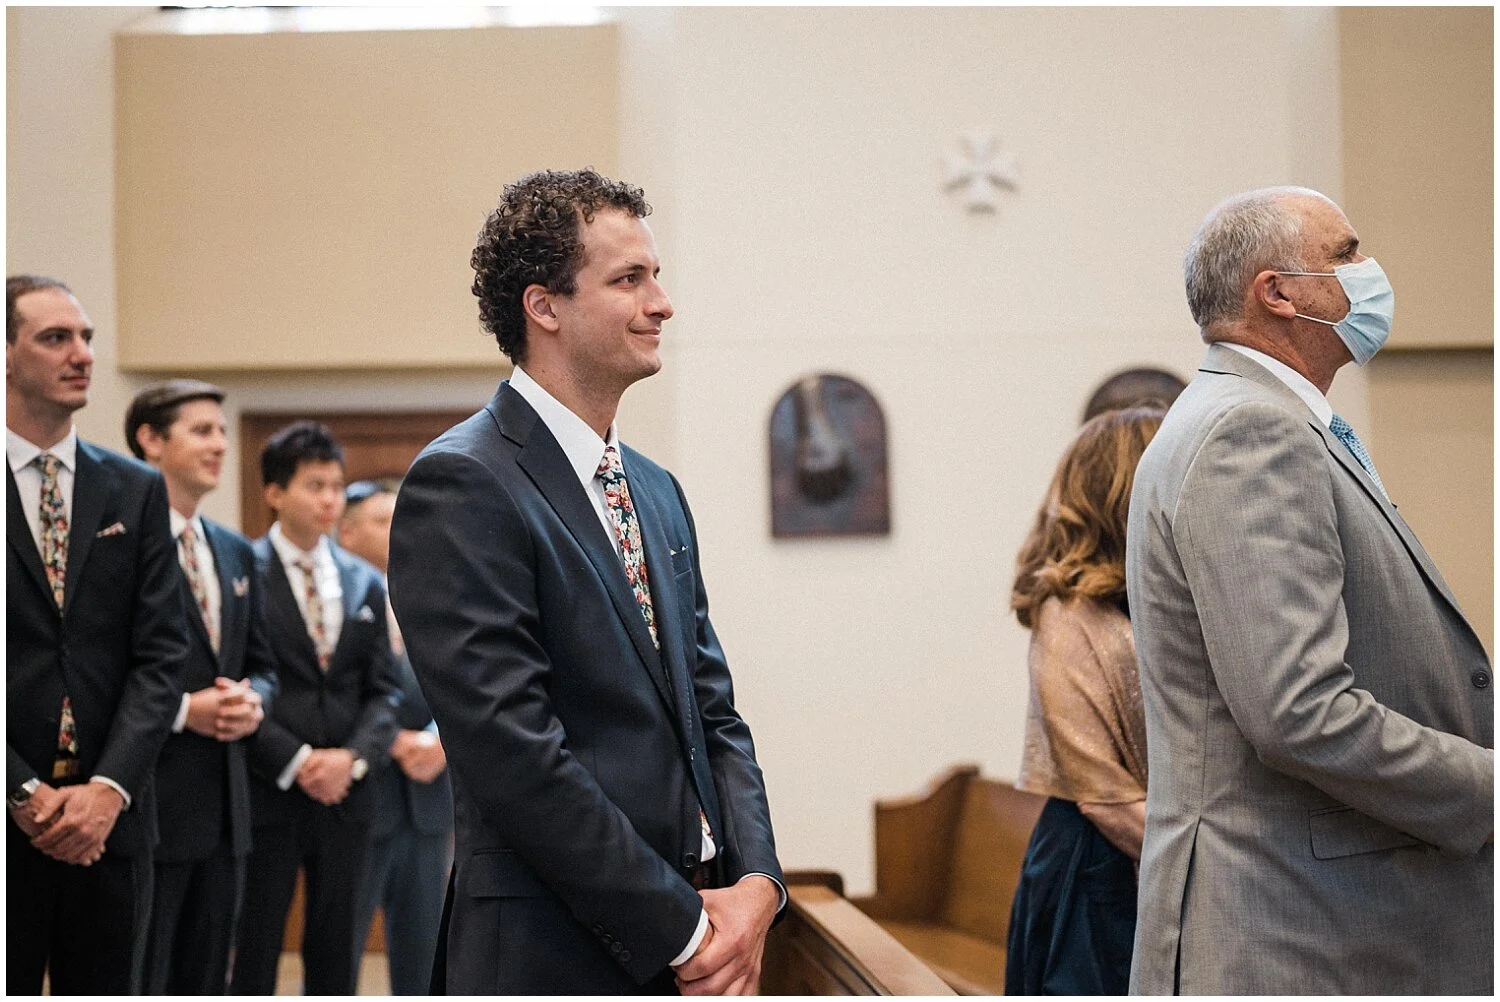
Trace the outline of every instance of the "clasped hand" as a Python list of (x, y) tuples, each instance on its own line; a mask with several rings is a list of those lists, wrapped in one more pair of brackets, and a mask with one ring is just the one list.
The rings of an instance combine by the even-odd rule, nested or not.
[(392, 758), (405, 775), (413, 781), (425, 784), (433, 783), (446, 767), (446, 759), (444, 750), (436, 735), (428, 731), (404, 729), (399, 731), (390, 748)]
[(699, 892), (709, 919), (709, 928), (693, 957), (676, 969), (678, 986), (684, 995), (753, 995), (758, 991), (765, 938), (778, 907), (781, 892), (775, 882), (761, 875), (752, 875), (729, 888), (703, 890)]
[(344, 800), (348, 793), (352, 782), (353, 753), (345, 748), (313, 749), (298, 771), (295, 782), (312, 799), (326, 806), (332, 806)]
[(25, 805), (10, 811), (11, 816), (37, 849), (60, 862), (88, 866), (101, 859), (108, 838), (124, 805), (124, 800), (116, 790), (103, 782), (91, 782), (57, 789), (43, 782)]
[(217, 677), (212, 686), (190, 694), (185, 728), (205, 737), (224, 742), (237, 740), (255, 732), (264, 717), (261, 695), (251, 687), (249, 680), (236, 681), (225, 677)]

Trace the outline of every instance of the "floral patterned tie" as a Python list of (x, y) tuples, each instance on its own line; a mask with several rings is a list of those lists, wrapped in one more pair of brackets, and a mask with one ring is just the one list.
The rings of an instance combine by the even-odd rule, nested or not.
[(217, 654), (220, 650), (220, 637), (218, 627), (212, 616), (207, 589), (197, 552), (197, 537), (193, 522), (188, 522), (179, 537), (179, 558), (192, 594), (195, 599), (213, 650)]
[(41, 556), (53, 597), (59, 609), (63, 607), (68, 544), (69, 523), (62, 497), (58, 479), (59, 459), (50, 453), (42, 453), (34, 461), (42, 473), (39, 518), (41, 529)]
[(606, 503), (618, 540), (627, 580), (640, 607), (654, 645), (660, 650), (642, 545), (639, 525), (618, 451), (614, 446), (607, 446), (595, 474), (604, 486)]
[(314, 572), (314, 565), (311, 559), (301, 558), (296, 562), (304, 577), (304, 588), (307, 630), (315, 646), (320, 670), (327, 672), (331, 659), (331, 651), (329, 647), (322, 600), (317, 587)]
[[(69, 523), (60, 488), (58, 475), (59, 459), (50, 453), (43, 453), (34, 460), (42, 474), (39, 514), (41, 533), (41, 557), (54, 600), (60, 611), (63, 607), (68, 544)], [(72, 775), (78, 752), (76, 724), (69, 696), (64, 695), (61, 706), (58, 742), (59, 759), (54, 765), (54, 780)]]

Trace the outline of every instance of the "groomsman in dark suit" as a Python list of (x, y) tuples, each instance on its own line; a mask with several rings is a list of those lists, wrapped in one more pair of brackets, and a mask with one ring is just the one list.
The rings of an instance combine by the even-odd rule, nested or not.
[(278, 516), (268, 535), (252, 544), (266, 591), (268, 629), (281, 683), (273, 707), (251, 741), (253, 843), (231, 987), (236, 994), (272, 994), (285, 923), (299, 867), (305, 872), (307, 892), (302, 948), (306, 994), (353, 994), (356, 984), (353, 964), (356, 894), (365, 870), (373, 805), (364, 777), (384, 761), (397, 730), (394, 707), (399, 700), (386, 619), (386, 593), (379, 574), (371, 565), (333, 546), (329, 539), (344, 506), (343, 452), (326, 428), (313, 422), (296, 422), (273, 435), (260, 456), (265, 500)]
[(34, 275), (7, 278), (7, 857), (6, 994), (39, 995), (47, 971), (53, 994), (119, 994), (136, 990), (151, 893), (151, 850), (157, 834), (151, 772), (180, 700), (187, 626), (169, 525), (167, 493), (161, 475), (143, 464), (78, 439), (71, 416), (86, 404), (91, 375), (93, 327), (78, 301), (62, 283)]
[(179, 708), (156, 768), (160, 838), (155, 854), (155, 887), (143, 989), (150, 994), (223, 994), (251, 839), (250, 807), (245, 738), (256, 731), (276, 688), (275, 666), (266, 635), (263, 592), (248, 539), (199, 515), (200, 502), (218, 485), (227, 446), (221, 389), (208, 383), (181, 379), (149, 386), (136, 396), (127, 412), (124, 437), (134, 453), (164, 474), (171, 508), (169, 516), (181, 573), (180, 585), (189, 613), (189, 656)]
[[(376, 908), (382, 907), (391, 989), (394, 995), (426, 994), (430, 984), (451, 854), (454, 805), (443, 748), (393, 617), (389, 621), (403, 699), (396, 712), (400, 729), (390, 748), (391, 763), (372, 772), (368, 780), (376, 802), (371, 861), (358, 912), (356, 955), (361, 950)], [(359, 481), (346, 490), (346, 509), (339, 528), (339, 544), (384, 572), (388, 564), (390, 526), (398, 486), (392, 481)]]

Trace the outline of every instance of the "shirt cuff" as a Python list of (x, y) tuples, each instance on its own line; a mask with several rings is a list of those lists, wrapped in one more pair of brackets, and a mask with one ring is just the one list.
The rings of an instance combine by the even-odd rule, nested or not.
[(186, 721), (188, 714), (191, 694), (184, 692), (179, 710), (173, 722), (171, 729), (173, 733), (182, 733), (185, 728)]
[(301, 767), (310, 755), (312, 750), (310, 744), (303, 744), (277, 779), (277, 788), (283, 791), (289, 790), (294, 782)]
[(123, 799), (124, 805), (124, 809), (128, 810), (130, 808), (132, 801), (130, 794), (117, 782), (107, 777), (100, 775), (95, 775), (90, 777), (90, 782), (100, 782), (110, 787), (120, 794)]
[(695, 953), (707, 933), (709, 922), (706, 910), (702, 910), (700, 914), (700, 918), (696, 930), (683, 951), (668, 964), (672, 967), (677, 967), (687, 962)]
[(738, 883), (751, 876), (761, 876), (772, 881), (777, 887), (780, 895), (780, 899), (777, 910), (778, 913), (785, 908), (788, 901), (788, 894), (783, 884), (772, 875), (758, 871), (753, 871), (741, 877)]

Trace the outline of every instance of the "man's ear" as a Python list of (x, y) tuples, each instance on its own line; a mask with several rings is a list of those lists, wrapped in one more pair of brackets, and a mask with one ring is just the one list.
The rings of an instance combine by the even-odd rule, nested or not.
[(140, 446), (147, 461), (154, 463), (159, 461), (162, 437), (148, 424), (143, 424), (136, 429), (135, 435), (136, 443)]
[(525, 317), (543, 330), (554, 333), (559, 329), (560, 323), (553, 308), (552, 295), (544, 286), (534, 283), (525, 288), (520, 297)]
[(285, 489), (275, 482), (263, 486), (263, 499), (268, 506), (279, 515), (279, 510), (284, 499)]
[(1256, 274), (1251, 283), (1250, 294), (1253, 304), (1260, 309), (1288, 320), (1292, 319), (1297, 312), (1297, 308), (1285, 294), (1281, 286), (1281, 277), (1276, 271), (1266, 270)]

